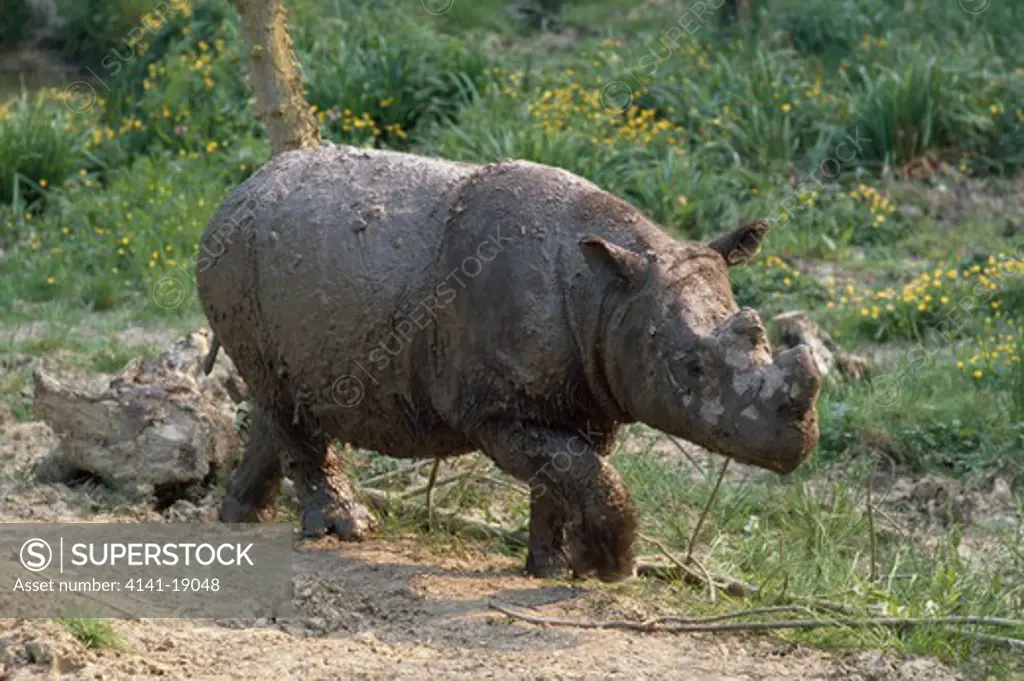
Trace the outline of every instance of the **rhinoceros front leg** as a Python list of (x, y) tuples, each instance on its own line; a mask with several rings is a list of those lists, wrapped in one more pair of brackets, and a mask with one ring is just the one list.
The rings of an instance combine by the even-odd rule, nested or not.
[(529, 544), (525, 570), (528, 574), (541, 578), (558, 578), (569, 568), (565, 553), (565, 515), (561, 502), (551, 493), (540, 485), (531, 490), (531, 501), (529, 531)]
[(627, 490), (615, 470), (600, 456), (600, 452), (577, 433), (564, 432), (530, 424), (492, 423), (477, 430), (475, 438), (480, 447), (505, 472), (527, 483), (531, 489), (530, 557), (527, 562), (527, 570), (541, 577), (557, 571), (563, 527), (569, 562), (574, 571), (582, 575), (595, 571), (603, 581), (618, 581), (631, 575), (633, 568), (633, 544), (636, 532), (635, 510)]

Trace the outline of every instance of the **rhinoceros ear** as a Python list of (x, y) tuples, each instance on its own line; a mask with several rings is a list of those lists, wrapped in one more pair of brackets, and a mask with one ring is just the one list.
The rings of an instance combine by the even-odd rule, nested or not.
[(584, 236), (579, 242), (580, 247), (586, 261), (593, 272), (601, 276), (609, 276), (627, 282), (631, 282), (642, 276), (646, 262), (644, 258), (632, 252), (618, 246), (598, 236)]
[(708, 246), (721, 254), (729, 267), (742, 264), (749, 260), (756, 254), (769, 230), (770, 226), (768, 220), (761, 219), (742, 226), (731, 232), (721, 235), (710, 242)]

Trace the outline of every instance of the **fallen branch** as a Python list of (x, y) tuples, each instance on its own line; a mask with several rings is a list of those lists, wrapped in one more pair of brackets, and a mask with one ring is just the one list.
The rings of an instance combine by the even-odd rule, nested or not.
[[(1004, 618), (972, 617), (904, 618), (873, 618), (826, 620), (787, 620), (767, 622), (735, 622), (719, 624), (710, 623), (666, 624), (659, 619), (640, 622), (617, 620), (598, 621), (594, 620), (575, 620), (542, 617), (517, 611), (504, 604), (489, 598), (489, 607), (518, 620), (540, 625), (570, 627), (584, 629), (615, 629), (648, 632), (683, 633), (710, 632), (769, 631), (788, 629), (815, 629), (833, 627), (860, 628), (880, 627), (891, 628), (928, 626), (970, 625), (1011, 628), (1024, 627), (1024, 621)], [(735, 615), (751, 614), (748, 612)]]
[[(676, 564), (668, 565), (661, 563), (638, 561), (636, 567), (637, 576), (667, 580), (680, 579), (686, 583), (693, 585), (702, 586), (706, 585), (706, 578), (702, 575), (698, 574), (689, 566)], [(708, 575), (718, 589), (732, 596), (740, 598), (756, 598), (761, 595), (760, 588), (727, 575), (717, 575), (709, 573)]]
[[(438, 510), (434, 512), (435, 522), (451, 531), (460, 532), (470, 537), (487, 540), (498, 537), (510, 542), (525, 546), (528, 545), (528, 538), (524, 533), (508, 530), (498, 525), (461, 516), (456, 513)], [(409, 503), (376, 489), (361, 487), (359, 492), (378, 512), (397, 510), (400, 514), (422, 518), (427, 518), (428, 514), (425, 506)]]
[(395, 470), (362, 480), (357, 483), (364, 487), (372, 487), (381, 483), (403, 475), (416, 472), (427, 466), (432, 461), (428, 460), (424, 460), (410, 465), (400, 467)]
[(493, 475), (483, 474), (477, 477), (482, 481), (501, 486), (520, 492), (524, 494), (529, 494), (529, 489), (525, 486), (515, 482), (502, 479)]
[[(407, 499), (417, 496), (426, 492), (429, 498), (432, 494), (434, 488), (450, 484), (474, 475), (474, 471), (465, 471), (437, 480), (432, 469), (432, 477), (426, 484), (399, 494), (397, 498), (402, 499)], [(428, 510), (432, 503), (428, 500), (427, 504)]]
[[(684, 565), (667, 565), (662, 563), (638, 561), (636, 568), (637, 576), (665, 580), (681, 580), (691, 585), (700, 586), (706, 585), (706, 578)], [(717, 574), (709, 572), (709, 576), (720, 591), (736, 598), (754, 599), (763, 598), (762, 592), (758, 587), (728, 575)], [(856, 615), (859, 611), (846, 605), (818, 599), (789, 598), (790, 605), (805, 606), (825, 611), (848, 615)]]
[(677, 616), (665, 616), (646, 621), (645, 624), (662, 624), (667, 623), (690, 624), (702, 624), (722, 621), (726, 620), (771, 613), (792, 612), (800, 612), (810, 614), (811, 609), (807, 606), (784, 605), (786, 606), (771, 606), (737, 611), (704, 617), (692, 618)]
[(984, 642), (1004, 647), (1024, 650), (1024, 640), (1015, 638), (997, 636), (983, 633), (969, 633), (971, 637)]
[[(703, 582), (707, 589), (710, 602), (714, 603), (716, 590), (719, 586), (713, 579), (705, 567), (698, 561), (691, 556), (687, 556), (685, 561), (679, 559), (672, 554), (663, 543), (655, 539), (642, 534), (638, 534), (640, 539), (655, 546), (665, 556), (675, 565), (686, 573), (693, 581)], [(700, 574), (695, 573), (689, 568), (688, 563), (693, 564), (700, 572)]]

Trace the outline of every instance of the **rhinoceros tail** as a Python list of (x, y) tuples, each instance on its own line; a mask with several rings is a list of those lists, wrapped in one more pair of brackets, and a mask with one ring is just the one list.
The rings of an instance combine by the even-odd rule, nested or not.
[(211, 345), (209, 352), (203, 361), (202, 368), (204, 375), (209, 375), (211, 372), (216, 360), (216, 358), (220, 348), (220, 343), (216, 336), (214, 336)]

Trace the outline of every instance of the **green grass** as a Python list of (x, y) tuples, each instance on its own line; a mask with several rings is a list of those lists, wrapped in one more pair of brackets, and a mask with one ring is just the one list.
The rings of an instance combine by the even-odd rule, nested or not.
[(987, 470), (1005, 470), (1014, 475), (1024, 474), (1024, 463), (1018, 458), (1024, 439), (1021, 423), (1022, 413), (1014, 404), (1014, 395), (1019, 383), (1019, 363), (1007, 367), (1002, 375), (992, 373), (979, 379), (970, 372), (958, 370), (953, 359), (928, 346), (909, 346), (880, 362), (872, 380), (854, 384), (829, 383), (819, 402), (821, 436), (820, 457), (841, 462), (857, 456), (881, 454), (908, 470), (923, 473), (931, 471), (963, 477), (981, 474)]
[(94, 650), (117, 648), (121, 645), (116, 632), (106, 620), (97, 618), (62, 618), (57, 621), (70, 632), (72, 636), (88, 648)]
[[(711, 607), (698, 592), (686, 588), (677, 597), (678, 606), (689, 614), (736, 609), (803, 599), (820, 599), (844, 604), (858, 613), (930, 617), (946, 615), (1017, 616), (1024, 605), (1018, 586), (1024, 570), (1013, 527), (992, 528), (989, 539), (995, 547), (983, 560), (966, 560), (957, 548), (963, 541), (962, 530), (955, 527), (931, 541), (910, 539), (884, 519), (875, 519), (876, 579), (872, 579), (869, 565), (872, 527), (866, 512), (866, 482), (870, 473), (868, 461), (842, 464), (841, 473), (818, 464), (784, 481), (723, 485), (698, 540), (696, 554), (708, 569), (739, 578), (760, 588), (759, 602), (728, 602)], [(683, 554), (713, 484), (710, 478), (694, 484), (687, 469), (676, 469), (649, 457), (631, 453), (618, 456), (615, 462), (632, 490), (647, 533)], [(782, 634), (781, 638), (839, 649), (890, 649), (906, 655), (929, 654), (971, 670), (975, 674), (1013, 674), (1013, 656), (979, 645), (953, 628), (935, 628), (901, 631), (874, 629), (827, 629), (808, 633)]]

